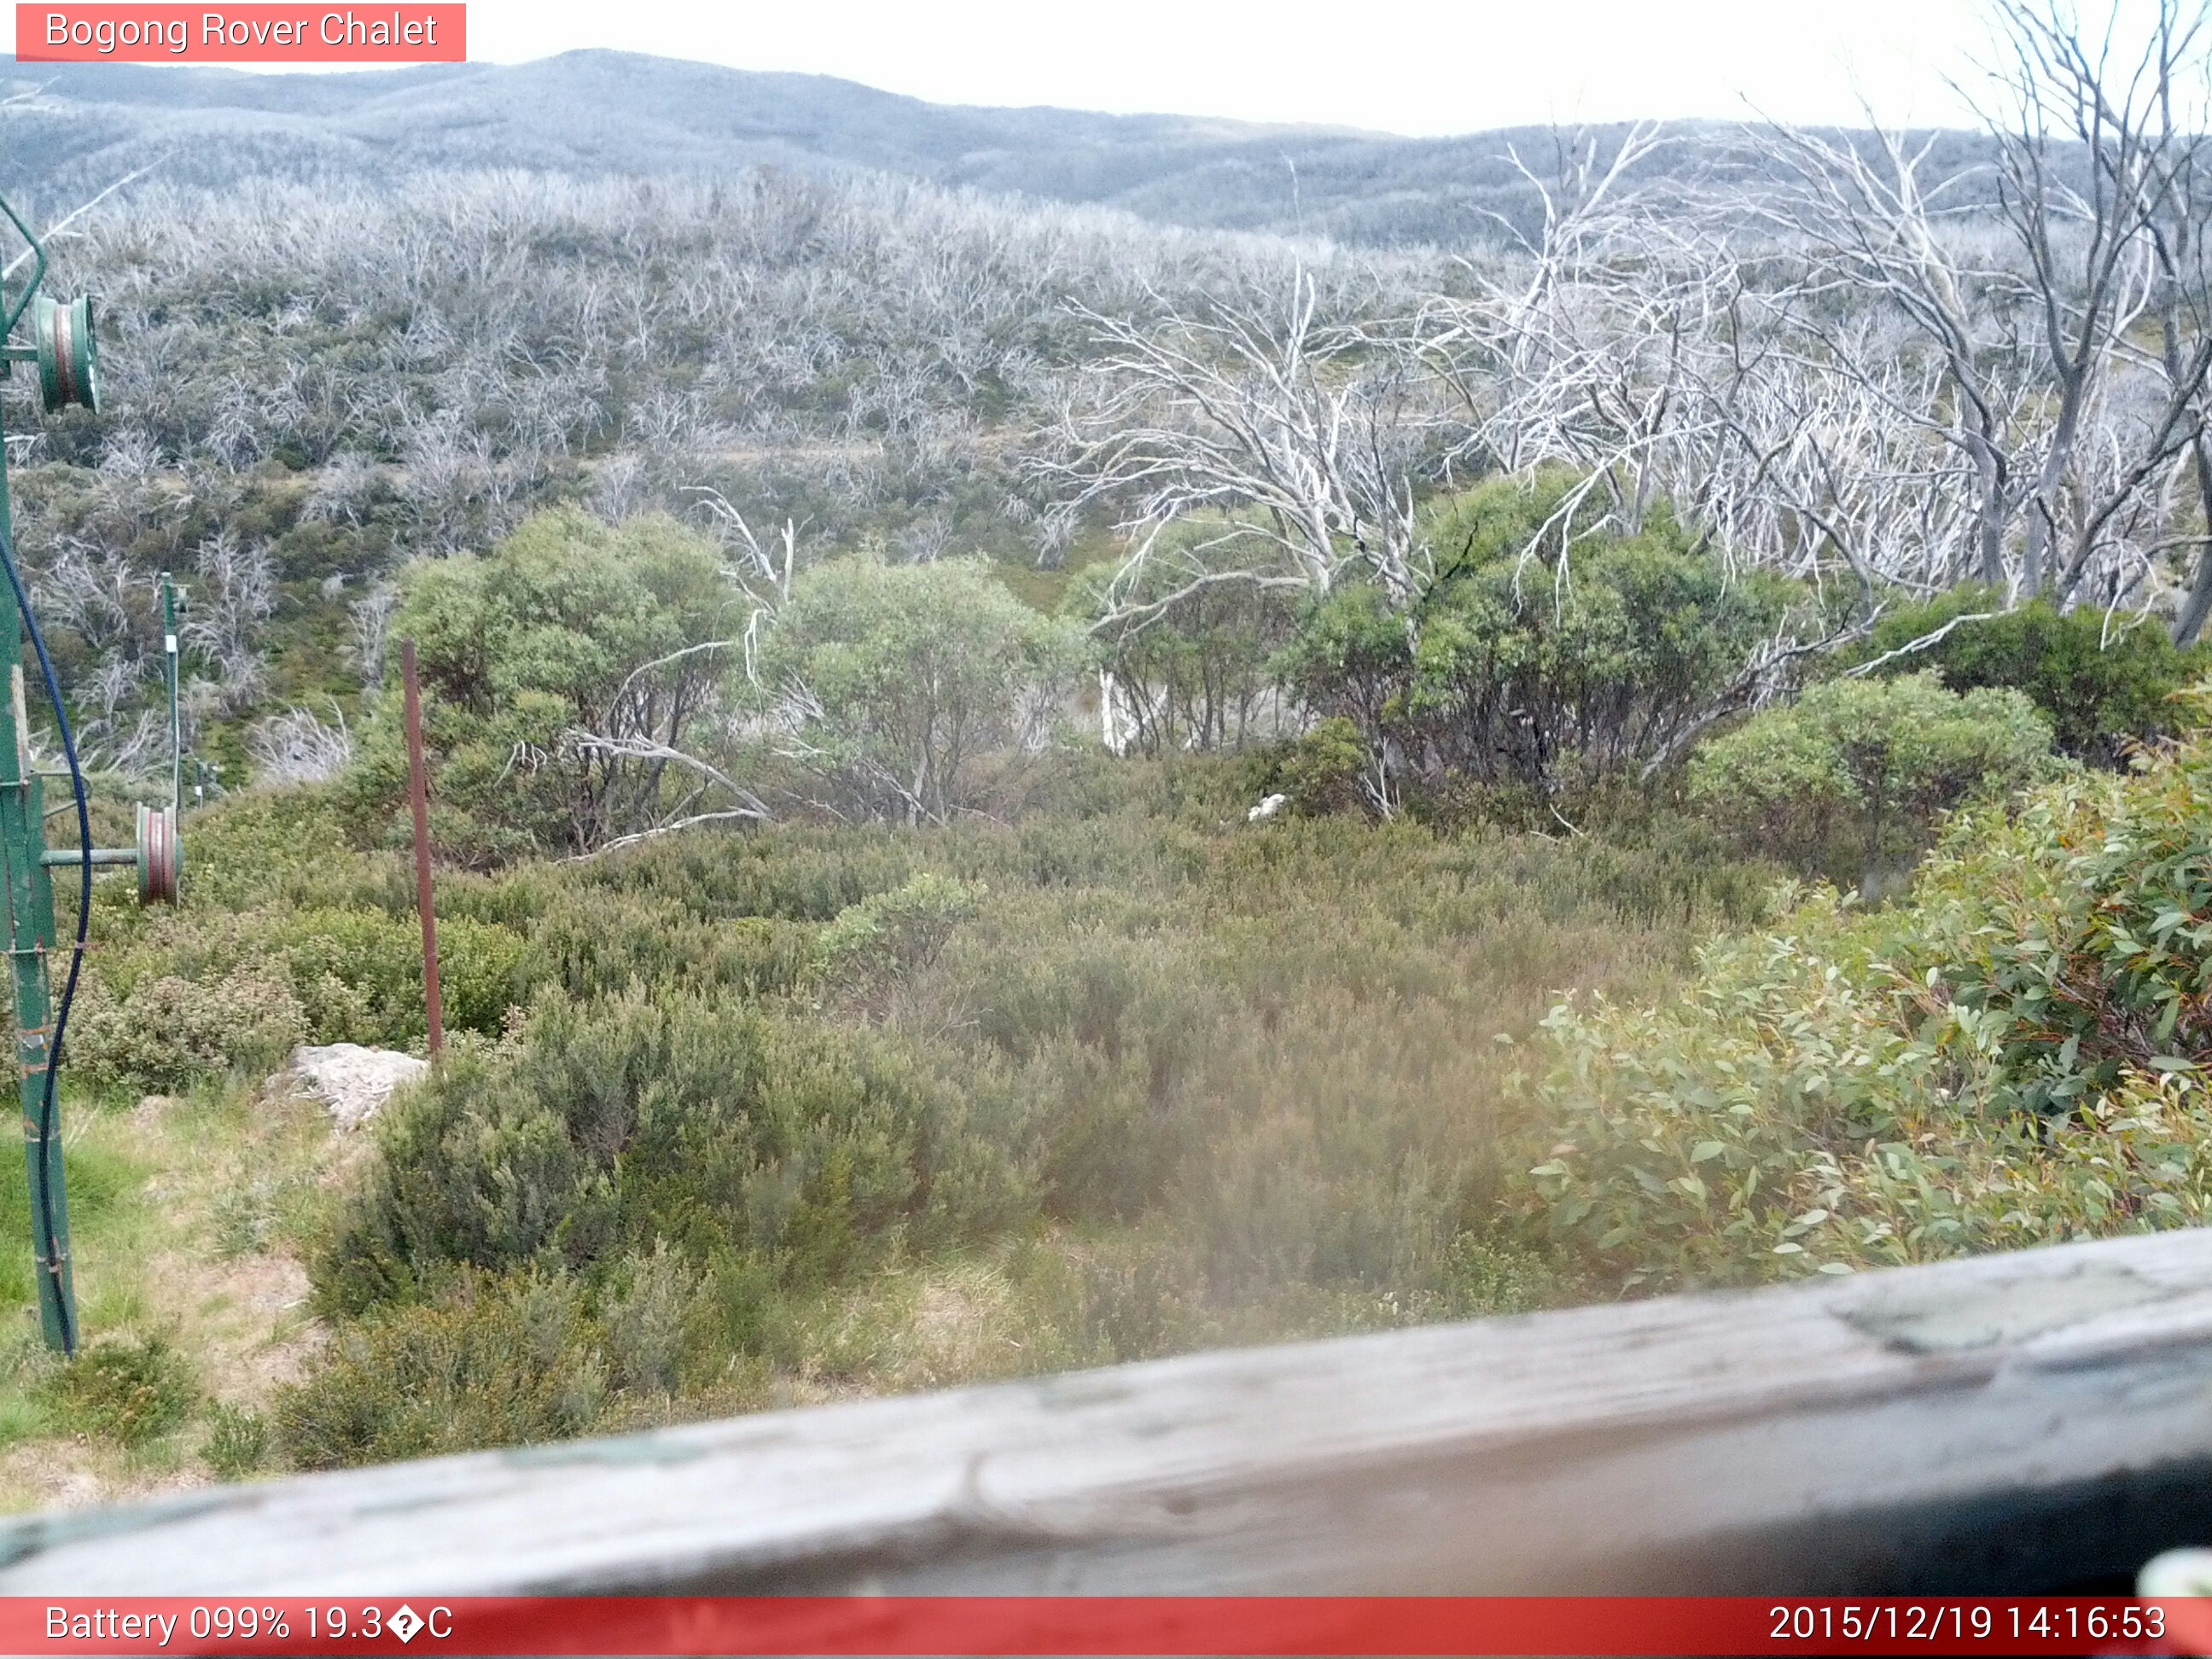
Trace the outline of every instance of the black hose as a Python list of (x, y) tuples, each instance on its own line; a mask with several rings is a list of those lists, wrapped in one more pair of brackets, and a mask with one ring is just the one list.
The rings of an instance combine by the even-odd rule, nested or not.
[(64, 1355), (73, 1357), (77, 1344), (66, 1295), (52, 1207), (52, 1155), (58, 1073), (66, 1028), (87, 942), (92, 891), (93, 865), (87, 791), (57, 676), (15, 559), (12, 543), (4, 528), (0, 528), (0, 560), (40, 665), (70, 772), (80, 831), (81, 884), (75, 940), (66, 982), (56, 1011), (38, 1123), (39, 1210), (44, 1222), (46, 1266), (52, 1281)]

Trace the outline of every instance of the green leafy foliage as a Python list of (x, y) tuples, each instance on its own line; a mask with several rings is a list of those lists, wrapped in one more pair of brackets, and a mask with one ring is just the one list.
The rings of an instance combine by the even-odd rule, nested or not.
[(1023, 1172), (1010, 1154), (1019, 1136), (993, 1119), (1000, 1103), (968, 1098), (883, 1046), (720, 1000), (671, 991), (654, 998), (635, 992), (581, 1006), (557, 991), (542, 996), (513, 1054), (457, 1057), (391, 1115), (376, 1174), (348, 1225), (316, 1270), (325, 1297), (337, 1306), (358, 1309), (459, 1262), (497, 1268), (541, 1260), (580, 1267), (667, 1237), (698, 1258), (758, 1258), (779, 1275), (801, 1279), (852, 1271), (896, 1233), (927, 1243), (973, 1234), (1022, 1202)]
[(2203, 1072), (2211, 968), (2212, 749), (2194, 738), (2132, 777), (2075, 774), (2041, 787), (2011, 816), (1994, 807), (1959, 814), (1916, 880), (1911, 903), (1864, 915), (1822, 891), (1805, 896), (1772, 932), (1716, 942), (1680, 1002), (1656, 1009), (1562, 1006), (1551, 1015), (1531, 1185), (1549, 1228), (1633, 1282), (1729, 1281), (1877, 1265), (2201, 1221), (2212, 1212), (2212, 1105)]
[[(670, 837), (597, 860), (456, 881), (446, 903), (522, 939), (528, 1013), (498, 1037), (455, 1042), (435, 1078), (379, 1116), (372, 1155), (310, 1255), (319, 1302), (342, 1335), (274, 1420), (281, 1454), (317, 1464), (568, 1432), (756, 1402), (764, 1377), (796, 1389), (921, 1385), (1178, 1348), (1540, 1304), (1573, 1282), (1496, 1227), (1507, 1127), (1523, 1108), (1505, 1086), (1496, 1034), (1534, 1018), (1555, 984), (1650, 983), (1708, 917), (1754, 914), (1768, 876), (1713, 859), (1711, 842), (1670, 833), (1564, 842), (1321, 817), (1246, 826), (1246, 769), (1184, 756), (1171, 767), (1132, 762), (1013, 824), (797, 826)], [(504, 1309), (523, 1283), (571, 1286), (570, 1362), (524, 1363)], [(450, 1433), (427, 1426), (455, 1383), (420, 1378), (486, 1378)], [(589, 1415), (560, 1415), (553, 1372), (599, 1378)]]
[(958, 922), (973, 914), (984, 890), (934, 872), (924, 872), (889, 892), (874, 895), (843, 909), (817, 937), (817, 954), (826, 973), (833, 978), (863, 983), (880, 983), (884, 978), (927, 968), (936, 961)]
[(503, 1277), (463, 1274), (446, 1301), (393, 1309), (346, 1328), (311, 1378), (281, 1393), (274, 1409), (276, 1439), (294, 1467), (316, 1468), (568, 1437), (591, 1425), (605, 1404), (608, 1371), (575, 1284), (558, 1274), (524, 1273)]
[(1861, 880), (1873, 891), (1885, 872), (1906, 865), (1929, 842), (1937, 815), (1972, 798), (1999, 796), (2050, 771), (2051, 726), (2021, 691), (1980, 688), (1960, 695), (1944, 690), (1931, 672), (1887, 678), (1835, 679), (1814, 686), (1793, 703), (1763, 711), (1734, 731), (1701, 744), (1689, 764), (1690, 800), (1744, 842), (1818, 873)]
[(1285, 590), (1233, 579), (1240, 563), (1236, 549), (1223, 540), (1219, 521), (1203, 514), (1170, 527), (1157, 537), (1147, 557), (1136, 569), (1102, 568), (1070, 586), (1062, 612), (1084, 623), (1111, 615), (1098, 641), (1102, 665), (1115, 678), (1121, 712), (1133, 720), (1133, 745), (1146, 755), (1171, 754), (1182, 748), (1241, 749), (1257, 731), (1275, 686), (1271, 661), (1297, 626), (1299, 608)]
[(607, 1297), (605, 1323), (617, 1386), (635, 1391), (669, 1394), (678, 1388), (699, 1320), (702, 1276), (662, 1240), (647, 1254), (635, 1255), (615, 1276), (611, 1294)]
[(272, 1449), (269, 1422), (257, 1412), (219, 1401), (208, 1413), (208, 1433), (200, 1455), (219, 1479), (231, 1482), (243, 1480), (265, 1468)]
[(187, 1364), (165, 1341), (151, 1337), (140, 1340), (107, 1340), (89, 1343), (70, 1363), (52, 1371), (46, 1386), (47, 1405), (62, 1424), (82, 1437), (137, 1449), (184, 1425), (198, 1400), (198, 1389)]
[(85, 977), (71, 1016), (71, 1056), (94, 1083), (123, 1083), (143, 1089), (173, 1090), (203, 1074), (270, 1069), (309, 1034), (310, 1024), (300, 999), (283, 976), (244, 966), (199, 981), (169, 973), (141, 979), (118, 997), (97, 975)]
[[(571, 507), (533, 514), (485, 555), (413, 561), (401, 572), (402, 603), (391, 624), (392, 637), (417, 641), (439, 848), (447, 855), (489, 864), (533, 851), (582, 851), (656, 821), (665, 805), (698, 781), (654, 760), (580, 742), (580, 736), (640, 736), (680, 749), (714, 711), (727, 667), (720, 650), (690, 650), (740, 634), (750, 612), (710, 543), (667, 518), (648, 514), (611, 526)], [(407, 776), (396, 676), (347, 780), (347, 807), (371, 831), (396, 839)]]
[(1304, 733), (1277, 748), (1269, 757), (1264, 783), (1285, 794), (1297, 810), (1312, 815), (1361, 810), (1370, 805), (1376, 793), (1370, 778), (1379, 779), (1357, 725), (1348, 716), (1333, 715), (1317, 721)]
[[(410, 915), (359, 904), (360, 896), (325, 890), (298, 907), (274, 903), (234, 913), (197, 908), (143, 918), (86, 973), (71, 1023), (70, 1053), (93, 1081), (170, 1091), (206, 1073), (266, 1073), (297, 1043), (349, 1042), (404, 1048), (421, 1043), (426, 1031), (419, 922)], [(495, 1034), (544, 969), (529, 957), (523, 935), (502, 925), (458, 915), (441, 920), (440, 942), (445, 1013), (448, 1028)], [(222, 814), (210, 812), (194, 823), (220, 825)]]
[(1932, 646), (1894, 658), (1879, 672), (1901, 675), (1933, 668), (1953, 691), (2009, 687), (2026, 694), (2050, 721), (2061, 751), (2097, 764), (2118, 765), (2129, 746), (2169, 734), (2183, 723), (2175, 696), (2212, 668), (2212, 648), (2202, 644), (2178, 651), (2156, 623), (2107, 616), (2092, 605), (2061, 612), (2043, 599), (2005, 610), (2001, 593), (1970, 584), (1923, 602), (1887, 611), (1869, 638), (1838, 660), (1838, 666), (1870, 662), (1940, 632)]
[(1376, 755), (1394, 749), (1407, 771), (1432, 787), (1450, 775), (1549, 790), (1562, 783), (1604, 775), (1668, 750), (1719, 699), (1797, 600), (1794, 585), (1767, 574), (1732, 573), (1661, 512), (1636, 536), (1620, 537), (1566, 509), (1571, 479), (1548, 473), (1534, 479), (1500, 478), (1435, 505), (1425, 526), (1440, 567), (1436, 580), (1407, 614), (1395, 611), (1374, 587), (1343, 586), (1313, 609), (1277, 660), (1285, 680), (1310, 708), (1352, 720)]
[(762, 679), (786, 697), (797, 749), (810, 767), (835, 781), (858, 810), (915, 822), (944, 820), (955, 811), (981, 805), (992, 763), (1038, 747), (1048, 730), (1053, 700), (1082, 657), (1080, 636), (1072, 626), (1042, 617), (1014, 597), (979, 559), (945, 559), (926, 564), (892, 565), (866, 556), (832, 561), (804, 574), (779, 614), (763, 652)]

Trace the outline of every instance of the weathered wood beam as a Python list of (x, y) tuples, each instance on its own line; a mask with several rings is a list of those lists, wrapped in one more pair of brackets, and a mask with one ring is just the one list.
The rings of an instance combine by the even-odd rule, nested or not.
[(2027, 1589), (2126, 1577), (2160, 1547), (2212, 1540), (2212, 1231), (2192, 1230), (1731, 1294), (1690, 1296), (1139, 1364), (1013, 1384), (770, 1414), (623, 1437), (196, 1492), (131, 1509), (25, 1516), (0, 1526), (0, 1593), (477, 1593), (628, 1590), (1154, 1593)]

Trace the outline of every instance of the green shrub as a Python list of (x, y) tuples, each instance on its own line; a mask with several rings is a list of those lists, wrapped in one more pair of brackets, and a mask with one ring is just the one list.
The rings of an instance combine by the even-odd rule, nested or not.
[(187, 1364), (163, 1340), (152, 1339), (106, 1339), (86, 1345), (73, 1360), (52, 1373), (45, 1386), (46, 1402), (58, 1421), (71, 1431), (89, 1439), (111, 1442), (129, 1449), (139, 1448), (184, 1425), (198, 1400), (198, 1390)]
[(264, 913), (240, 932), (239, 948), (264, 952), (264, 960), (275, 959), (303, 1004), (315, 1042), (400, 1044), (425, 1029), (419, 923), (379, 910), (320, 907), (310, 909)]
[(973, 913), (984, 890), (933, 872), (924, 872), (890, 891), (872, 896), (845, 909), (817, 935), (817, 952), (824, 970), (833, 977), (871, 982), (926, 968), (935, 962), (957, 925)]
[(1897, 1262), (2199, 1221), (2212, 1212), (2212, 1105), (2202, 1064), (2212, 1024), (2212, 749), (2197, 738), (2131, 778), (2081, 774), (2042, 787), (2010, 817), (1993, 808), (1955, 817), (1914, 884), (1911, 903), (1869, 915), (1814, 893), (1767, 933), (1716, 942), (1680, 1002), (1654, 1009), (1561, 1006), (1548, 1019), (1532, 1185), (1550, 1228), (1634, 1283), (1733, 1280)]
[(990, 1091), (972, 1101), (892, 1043), (714, 997), (636, 991), (582, 1005), (556, 991), (542, 994), (511, 1051), (452, 1056), (437, 1077), (379, 1120), (379, 1157), (349, 1222), (316, 1265), (319, 1286), (334, 1307), (354, 1310), (410, 1292), (448, 1262), (502, 1268), (547, 1258), (581, 1267), (665, 1237), (702, 1261), (729, 1252), (761, 1256), (781, 1279), (808, 1281), (841, 1274), (875, 1258), (903, 1231), (923, 1242), (969, 1237), (1021, 1208), (1024, 1184), (1018, 1147), (993, 1130)]
[(1345, 585), (1311, 609), (1277, 660), (1279, 673), (1308, 708), (1352, 720), (1373, 757), (1395, 752), (1399, 771), (1431, 788), (1455, 773), (1486, 783), (1515, 781), (1541, 792), (1628, 769), (1685, 737), (1801, 599), (1796, 585), (1767, 574), (1733, 572), (1658, 508), (1633, 537), (1604, 530), (1595, 504), (1567, 513), (1568, 476), (1548, 472), (1532, 478), (1499, 478), (1432, 505), (1423, 526), (1441, 564), (1435, 582), (1402, 614), (1371, 586)]
[[(426, 1031), (419, 924), (380, 908), (269, 905), (233, 912), (209, 911), (196, 900), (185, 910), (146, 923), (88, 970), (72, 1016), (69, 1050), (93, 1080), (153, 1090), (182, 1089), (197, 1078), (273, 1069), (297, 1043), (349, 1042), (403, 1048), (419, 1042)], [(496, 1035), (512, 1006), (526, 1000), (533, 969), (524, 937), (507, 927), (457, 917), (441, 923), (440, 943), (447, 1027)]]
[(289, 982), (263, 969), (241, 966), (212, 981), (198, 982), (171, 974), (141, 981), (120, 999), (107, 991), (97, 974), (86, 975), (72, 1012), (69, 1037), (70, 1057), (96, 1083), (124, 1083), (140, 1089), (170, 1090), (184, 1087), (198, 1076), (271, 1070), (311, 1031), (306, 1012)]
[(607, 1299), (605, 1320), (607, 1345), (617, 1387), (634, 1391), (666, 1393), (675, 1390), (699, 1309), (703, 1278), (660, 1240), (649, 1255), (634, 1254), (623, 1266)]
[(564, 1439), (588, 1430), (606, 1402), (606, 1364), (576, 1285), (562, 1275), (526, 1274), (505, 1277), (464, 1274), (435, 1301), (384, 1310), (340, 1330), (309, 1377), (281, 1391), (272, 1408), (277, 1443), (292, 1467), (313, 1469), (434, 1455), (446, 1451)]
[(260, 902), (295, 884), (309, 884), (334, 876), (349, 863), (338, 851), (345, 845), (344, 824), (329, 790), (317, 786), (259, 789), (224, 797), (189, 816), (183, 895), (188, 907), (228, 911)]
[[(653, 739), (683, 748), (710, 728), (728, 670), (723, 650), (689, 650), (741, 634), (749, 613), (710, 542), (663, 515), (646, 515), (611, 527), (573, 507), (535, 513), (484, 556), (414, 560), (401, 572), (402, 604), (392, 621), (392, 637), (417, 641), (431, 779), (434, 839), (445, 856), (489, 866), (532, 852), (582, 851), (655, 823), (698, 781), (671, 775), (665, 763), (577, 746), (574, 733), (606, 733), (642, 708)], [(351, 820), (372, 839), (398, 840), (407, 776), (395, 676), (337, 795)]]
[(1881, 658), (1978, 611), (2001, 613), (1956, 624), (1925, 649), (1893, 659), (1880, 672), (1903, 675), (1933, 667), (1954, 692), (1984, 688), (2015, 688), (2031, 699), (2050, 721), (2061, 751), (2096, 764), (2118, 765), (2130, 745), (2168, 735), (2184, 723), (2173, 698), (2193, 680), (2212, 671), (2212, 646), (2177, 650), (2155, 621), (2108, 617), (2093, 605), (2061, 612), (2042, 599), (2005, 610), (2001, 592), (1968, 585), (1924, 602), (1889, 610), (1868, 639), (1842, 660), (1846, 666)]
[[(437, 928), (442, 1012), (447, 1028), (494, 1034), (504, 1028), (511, 1011), (527, 1002), (531, 983), (526, 969), (527, 943), (524, 937), (508, 927), (455, 917), (440, 919)], [(408, 993), (418, 994), (420, 977), (420, 922), (409, 919), (417, 945)], [(421, 1005), (418, 994), (408, 1008), (408, 1035), (411, 1037)]]
[[(1739, 863), (1701, 823), (1620, 813), (1582, 836), (1441, 835), (1421, 823), (1299, 815), (1248, 833), (1250, 764), (1188, 756), (1120, 763), (1054, 811), (939, 826), (775, 824), (751, 833), (689, 833), (579, 864), (531, 864), (448, 888), (453, 914), (521, 938), (529, 1014), (495, 1042), (455, 1043), (435, 1079), (379, 1117), (372, 1156), (308, 1255), (319, 1301), (336, 1328), (453, 1352), (466, 1306), (453, 1285), (559, 1277), (573, 1286), (608, 1395), (590, 1428), (752, 1404), (773, 1390), (920, 1385), (1103, 1358), (1524, 1307), (1572, 1293), (1577, 1281), (1496, 1231), (1509, 1130), (1526, 1115), (1496, 1036), (1535, 1019), (1555, 985), (1654, 983), (1713, 918), (1756, 916), (1772, 872)], [(374, 1382), (386, 1350), (332, 1346), (311, 1372), (325, 1461), (434, 1443)], [(497, 1414), (466, 1419), (453, 1436), (523, 1436)], [(860, 980), (896, 963), (878, 1006)]]
[(1042, 617), (1011, 594), (981, 559), (948, 559), (919, 565), (892, 565), (857, 556), (826, 562), (801, 577), (776, 619), (763, 652), (762, 682), (778, 692), (804, 688), (787, 710), (800, 710), (797, 744), (809, 764), (837, 786), (854, 810), (911, 822), (937, 821), (982, 803), (981, 775), (988, 756), (1033, 750), (1085, 647), (1073, 625)]
[(1195, 514), (1156, 536), (1147, 557), (1134, 568), (1119, 563), (1100, 568), (1071, 586), (1061, 612), (1085, 625), (1111, 617), (1097, 642), (1103, 666), (1115, 678), (1120, 717), (1134, 721), (1129, 738), (1138, 750), (1151, 756), (1172, 755), (1185, 748), (1241, 749), (1273, 692), (1270, 661), (1297, 626), (1297, 605), (1284, 589), (1228, 578), (1241, 565), (1243, 550), (1220, 535), (1222, 521)]
[(1379, 756), (1387, 742), (1402, 734), (1410, 724), (1416, 671), (1414, 628), (1392, 607), (1381, 588), (1349, 582), (1305, 609), (1289, 641), (1278, 653), (1272, 665), (1277, 677), (1304, 706), (1323, 717), (1350, 723), (1366, 753)]
[(679, 981), (701, 988), (717, 986), (760, 997), (791, 991), (816, 963), (815, 928), (804, 924), (756, 916), (704, 917), (690, 904), (644, 891), (625, 891), (591, 885), (564, 889), (544, 900), (544, 912), (532, 922), (514, 977), (518, 988), (552, 983), (580, 998), (619, 992), (637, 982)]
[(708, 920), (753, 917), (795, 921), (826, 921), (871, 894), (899, 886), (928, 859), (955, 860), (954, 844), (983, 848), (997, 839), (989, 823), (969, 819), (957, 838), (931, 829), (913, 836), (885, 836), (872, 828), (787, 823), (757, 836), (703, 831), (666, 838), (560, 871), (557, 887), (540, 902), (548, 907), (562, 895), (592, 892), (616, 895), (621, 902), (657, 904)]
[(1274, 752), (1267, 779), (1300, 811), (1316, 815), (1364, 810), (1372, 799), (1367, 782), (1373, 768), (1357, 726), (1348, 716), (1328, 716)]
[(266, 1466), (271, 1449), (268, 1421), (257, 1412), (224, 1403), (216, 1403), (209, 1412), (209, 1434), (200, 1454), (216, 1477), (226, 1481), (242, 1480)]
[(1823, 874), (1856, 876), (1871, 893), (1884, 871), (1908, 860), (1927, 843), (1937, 815), (1971, 798), (2001, 795), (2049, 770), (2050, 726), (2021, 691), (1983, 689), (1957, 696), (1925, 672), (1887, 679), (1837, 679), (1813, 687), (1794, 703), (1764, 711), (1735, 731), (1705, 743), (1692, 756), (1688, 783), (1691, 801), (1747, 845)]

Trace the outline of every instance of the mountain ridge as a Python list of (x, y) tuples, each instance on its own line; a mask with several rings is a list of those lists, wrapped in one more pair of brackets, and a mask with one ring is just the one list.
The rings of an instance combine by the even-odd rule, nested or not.
[(1158, 222), (1202, 228), (1306, 233), (1364, 245), (1461, 240), (1484, 226), (1520, 185), (1511, 146), (1550, 140), (1541, 130), (1511, 129), (1420, 139), (1320, 125), (1272, 126), (1173, 114), (1114, 114), (1053, 107), (941, 105), (829, 76), (758, 71), (594, 48), (512, 65), (465, 64), (324, 74), (259, 75), (210, 66), (22, 64), (0, 57), (0, 91), (40, 89), (0, 119), (0, 184), (59, 201), (84, 195), (150, 161), (176, 183), (219, 187), (254, 177), (396, 176), (420, 168), (512, 167), (590, 174), (722, 173), (757, 166), (871, 169), (946, 185), (1121, 209)]

